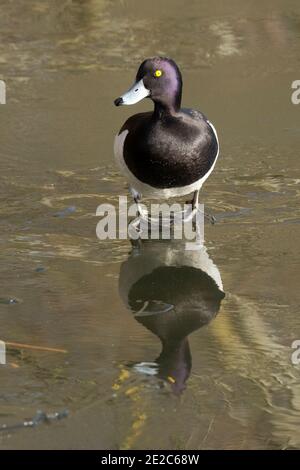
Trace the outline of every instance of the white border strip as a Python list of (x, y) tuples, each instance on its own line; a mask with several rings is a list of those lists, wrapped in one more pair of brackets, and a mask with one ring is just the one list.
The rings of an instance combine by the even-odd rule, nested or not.
[(6, 104), (6, 83), (2, 80), (0, 80), (0, 105), (2, 104)]
[(0, 340), (0, 365), (5, 365), (6, 363), (6, 346), (5, 342)]

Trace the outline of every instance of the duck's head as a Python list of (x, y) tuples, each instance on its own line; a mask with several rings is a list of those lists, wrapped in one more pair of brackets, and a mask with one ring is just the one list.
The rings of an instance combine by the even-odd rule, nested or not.
[(114, 101), (115, 106), (134, 104), (147, 97), (151, 98), (157, 108), (166, 110), (172, 112), (177, 112), (180, 108), (182, 92), (182, 77), (179, 68), (172, 59), (160, 57), (153, 57), (145, 60), (139, 67), (134, 85), (125, 93)]

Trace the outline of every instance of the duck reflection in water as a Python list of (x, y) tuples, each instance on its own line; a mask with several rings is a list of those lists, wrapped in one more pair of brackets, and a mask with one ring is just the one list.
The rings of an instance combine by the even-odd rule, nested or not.
[(217, 315), (220, 308), (221, 302), (225, 295), (219, 270), (210, 258), (204, 245), (193, 251), (185, 250), (183, 242), (173, 241), (146, 241), (137, 250), (134, 246), (129, 257), (121, 266), (119, 282), (120, 295), (127, 307), (132, 311), (136, 320), (158, 337), (162, 344), (162, 350), (155, 362), (144, 362), (134, 364), (134, 368), (140, 372), (157, 376), (165, 381), (169, 382), (174, 393), (178, 395), (185, 389), (185, 384), (191, 372), (192, 358), (188, 338), (190, 334), (208, 323)]

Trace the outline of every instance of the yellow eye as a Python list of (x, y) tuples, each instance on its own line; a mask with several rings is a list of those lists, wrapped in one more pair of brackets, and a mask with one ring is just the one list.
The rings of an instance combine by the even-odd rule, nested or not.
[(160, 70), (156, 70), (154, 74), (155, 77), (160, 77), (162, 75), (162, 71)]

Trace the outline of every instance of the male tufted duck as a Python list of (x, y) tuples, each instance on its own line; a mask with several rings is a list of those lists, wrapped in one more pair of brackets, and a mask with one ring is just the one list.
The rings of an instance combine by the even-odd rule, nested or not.
[(182, 86), (182, 78), (180, 70), (174, 61), (168, 58), (156, 57), (145, 60), (140, 66), (136, 76), (136, 83), (123, 95), (113, 101), (116, 106), (134, 104), (147, 97), (152, 99), (154, 103), (154, 111), (136, 114), (132, 116), (125, 122), (115, 140), (114, 151), (117, 162), (130, 185), (131, 191), (136, 202), (140, 201), (142, 194), (151, 198), (167, 198), (194, 193), (193, 200), (193, 209), (197, 209), (199, 192), (204, 182), (213, 170), (219, 153), (219, 146), (217, 134), (214, 127), (201, 112), (191, 109), (181, 108)]

